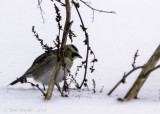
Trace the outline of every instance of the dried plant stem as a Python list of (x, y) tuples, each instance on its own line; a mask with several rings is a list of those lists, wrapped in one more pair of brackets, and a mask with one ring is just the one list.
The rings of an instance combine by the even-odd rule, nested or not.
[[(66, 20), (64, 29), (63, 33), (62, 42), (61, 48), (62, 54), (60, 58), (62, 58), (64, 53), (62, 52), (64, 52), (64, 48), (66, 44), (67, 38), (68, 33), (71, 26), (70, 19), (71, 15), (70, 8), (70, 1), (69, 0), (65, 0), (66, 14)], [(53, 73), (52, 78), (49, 85), (48, 90), (46, 95), (45, 100), (50, 100), (50, 99), (52, 95), (53, 89), (56, 82), (56, 79), (60, 70), (62, 64), (62, 60), (58, 61), (57, 61), (55, 69)]]
[(157, 65), (155, 68), (155, 66), (159, 60), (160, 58), (160, 45), (159, 45), (155, 52), (153, 54), (145, 65), (136, 67), (135, 65), (136, 61), (136, 59), (139, 55), (138, 54), (138, 49), (136, 52), (134, 56), (134, 61), (133, 59), (132, 67), (133, 69), (126, 74), (125, 72), (122, 78), (113, 88), (108, 94), (109, 95), (111, 95), (114, 90), (122, 83), (125, 83), (125, 80), (130, 74), (139, 69), (143, 69), (142, 70), (140, 74), (135, 82), (131, 88), (128, 92), (122, 100), (122, 98), (118, 98), (119, 101), (129, 101), (133, 99), (137, 98), (137, 96), (140, 90), (147, 79), (152, 72), (160, 68), (160, 65)]
[(117, 12), (113, 11), (107, 11), (96, 9), (87, 4), (88, 3), (82, 0), (80, 0), (80, 1), (92, 10), (95, 11), (106, 13), (114, 13), (115, 14)]
[(46, 96), (45, 92), (40, 88), (38, 84), (35, 84), (31, 82), (26, 81), (26, 82), (23, 83), (27, 83), (31, 84), (31, 86), (35, 87), (42, 92), (43, 96)]
[(160, 65), (159, 65), (155, 67), (154, 68), (147, 72), (147, 74), (152, 72), (160, 68)]
[[(88, 62), (89, 50), (89, 44), (88, 42), (87, 47), (86, 59), (85, 70), (84, 77), (82, 82), (80, 86), (78, 87), (81, 89), (83, 85), (86, 80), (87, 73), (88, 67)], [(89, 43), (89, 38), (88, 41)]]
[(89, 46), (89, 38), (88, 34), (86, 30), (87, 30), (87, 27), (86, 29), (82, 19), (81, 15), (78, 9), (79, 5), (78, 3), (77, 3), (73, 0), (72, 0), (72, 4), (73, 3), (75, 7), (79, 17), (82, 25), (81, 26), (82, 30), (84, 31), (85, 35), (86, 38), (84, 42), (85, 42), (85, 45), (87, 45), (87, 50), (85, 64), (85, 69), (84, 76), (83, 80), (81, 84), (78, 88), (81, 89), (81, 88), (86, 80), (86, 78), (88, 67), (88, 59), (90, 47)]
[[(60, 1), (62, 0), (55, 0), (56, 1), (60, 3), (62, 4), (60, 5), (64, 6), (66, 5), (62, 2)], [(52, 1), (54, 0), (52, 0), (50, 0)]]
[(156, 68), (155, 66), (159, 60), (160, 58), (160, 44), (158, 47), (151, 57), (148, 61), (143, 69), (135, 82), (124, 98), (124, 99), (121, 100), (125, 101), (129, 101), (137, 97), (138, 94), (143, 85), (149, 76), (152, 70), (153, 72), (155, 68), (156, 69), (160, 67), (158, 67)]
[(44, 15), (42, 14), (46, 14), (45, 13), (42, 8), (41, 6), (42, 0), (38, 0), (38, 6), (40, 10), (41, 17), (43, 21), (44, 24), (45, 22)]
[(113, 88), (108, 94), (109, 95), (111, 95), (114, 90), (122, 83), (123, 83), (128, 76), (135, 71), (139, 69), (141, 69), (145, 67), (143, 66), (138, 66), (140, 67), (136, 67), (134, 68), (126, 74), (124, 74), (124, 76), (122, 78)]

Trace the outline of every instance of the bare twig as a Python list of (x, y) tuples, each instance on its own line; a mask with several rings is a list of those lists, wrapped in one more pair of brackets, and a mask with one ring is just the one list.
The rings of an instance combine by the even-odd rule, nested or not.
[(141, 69), (145, 67), (145, 65), (136, 67), (136, 65), (135, 67), (137, 57), (139, 56), (138, 53), (139, 50), (137, 50), (134, 55), (133, 60), (132, 66), (132, 70), (131, 70), (126, 74), (125, 72), (122, 78), (113, 88), (108, 94), (109, 95), (111, 95), (114, 90), (122, 83), (123, 83), (127, 82), (125, 81), (128, 76), (135, 71), (139, 69)]
[(125, 83), (125, 79), (132, 73), (137, 70), (140, 69), (144, 68), (144, 66), (138, 66), (140, 67), (136, 67), (134, 68), (126, 74), (125, 72), (122, 78), (113, 88), (108, 94), (109, 95), (111, 95), (114, 90), (122, 83)]
[(104, 86), (103, 85), (100, 91), (101, 94), (103, 91)]
[(79, 86), (78, 81), (77, 83), (76, 76), (78, 75), (73, 76), (75, 75), (72, 75), (70, 70), (66, 71), (68, 72), (70, 77), (71, 77), (70, 81), (68, 85), (68, 88), (70, 86), (72, 82), (74, 82), (76, 87), (78, 88)]
[(135, 68), (136, 66), (135, 65), (137, 57), (139, 56), (138, 53), (139, 50), (137, 50), (134, 56), (134, 61), (133, 59), (132, 67)]
[(160, 45), (159, 45), (150, 58), (145, 65), (145, 66), (142, 70), (138, 77), (132, 86), (123, 99), (124, 102), (126, 102), (130, 100), (135, 99), (140, 91), (140, 90), (145, 82), (148, 78), (151, 72), (160, 67), (160, 66), (155, 67), (155, 66), (159, 60), (160, 58)]
[(94, 79), (92, 79), (93, 85), (93, 90), (92, 88), (94, 94), (95, 92), (96, 94), (96, 83)]
[(160, 68), (160, 65), (159, 65), (155, 67), (146, 73), (145, 75), (147, 75), (156, 70)]
[(41, 6), (42, 0), (38, 0), (38, 6), (40, 10), (41, 17), (43, 21), (44, 24), (45, 22), (44, 15), (45, 13), (42, 8)]
[(78, 74), (78, 73), (83, 66), (85, 65), (85, 61), (83, 61), (82, 60), (81, 65), (78, 65), (76, 70), (75, 75), (76, 77)]
[(57, 55), (57, 60), (60, 61), (60, 48), (61, 42), (60, 41), (60, 37), (62, 26), (60, 23), (60, 22), (62, 19), (62, 17), (61, 17), (59, 8), (55, 5), (57, 4), (54, 4), (54, 6), (57, 16), (56, 14), (56, 19), (55, 19), (57, 23), (58, 27), (58, 31), (59, 29), (58, 34), (56, 39), (56, 43), (55, 41), (53, 41), (58, 50), (57, 53), (58, 57)]
[(151, 73), (156, 70), (160, 68), (160, 65), (159, 65), (155, 67), (154, 67), (155, 65), (158, 61), (160, 57), (159, 56), (160, 51), (158, 50), (160, 50), (160, 46), (158, 46), (158, 47), (154, 53), (145, 65), (136, 67), (135, 65), (136, 61), (136, 59), (139, 55), (138, 54), (138, 49), (136, 52), (134, 56), (134, 61), (133, 59), (132, 67), (133, 69), (126, 74), (125, 72), (124, 75), (122, 79), (118, 82), (108, 94), (109, 95), (111, 95), (114, 90), (122, 83), (125, 83), (125, 80), (130, 74), (139, 69), (143, 69), (142, 70), (139, 76), (131, 88), (123, 99), (122, 98), (118, 98), (119, 101), (129, 101), (129, 100), (137, 98), (137, 94), (138, 94), (140, 89), (148, 77), (150, 73)]
[(96, 11), (104, 13), (111, 13), (116, 14), (116, 12), (114, 11), (107, 11), (96, 9), (92, 7), (86, 2), (82, 0), (80, 0), (82, 3), (94, 11)]
[(59, 33), (58, 36), (60, 36), (60, 32), (62, 28), (62, 24), (61, 26), (60, 22), (62, 19), (61, 14), (60, 16), (60, 11), (56, 4), (54, 4), (54, 6), (57, 16), (56, 14), (56, 19), (55, 19), (58, 24)]
[(93, 73), (95, 69), (94, 66), (96, 61), (97, 63), (98, 61), (98, 59), (96, 59), (95, 54), (91, 49), (90, 47), (90, 54), (94, 56), (93, 60), (90, 62), (93, 63), (91, 67), (90, 68), (91, 73)]
[[(65, 3), (61, 2), (61, 0), (54, 0), (58, 2), (63, 6), (65, 6)], [(54, 1), (52, 0), (51, 0), (52, 2)]]
[(54, 84), (57, 86), (58, 90), (60, 93), (62, 97), (68, 97), (68, 95), (65, 95), (63, 91), (62, 89), (61, 91), (61, 88), (59, 84)]
[(35, 87), (40, 90), (43, 94), (43, 96), (46, 96), (46, 93), (40, 88), (38, 84), (34, 84), (31, 82), (24, 82), (27, 83), (31, 84), (31, 86)]
[(32, 87), (35, 87), (42, 92), (43, 96), (46, 96), (46, 93), (40, 88), (38, 84), (35, 84), (31, 82), (28, 82), (26, 78), (25, 78), (22, 80), (20, 80), (20, 78), (17, 78), (18, 81), (19, 79), (21, 83), (24, 84), (22, 83), (27, 83), (31, 84)]
[(69, 33), (69, 37), (71, 41), (72, 43), (73, 41), (73, 37), (78, 37), (73, 33), (75, 32), (70, 29)]
[(42, 39), (40, 39), (38, 34), (35, 30), (35, 28), (36, 27), (32, 26), (32, 31), (37, 40), (39, 41), (42, 47), (42, 49), (45, 49), (45, 52), (50, 52), (53, 48), (48, 46), (47, 44), (44, 44)]

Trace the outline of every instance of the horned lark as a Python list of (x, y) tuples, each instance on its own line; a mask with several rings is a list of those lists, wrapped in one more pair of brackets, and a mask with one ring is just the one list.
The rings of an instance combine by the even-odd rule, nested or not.
[[(52, 51), (48, 53), (44, 53), (35, 59), (33, 63), (29, 69), (19, 78), (11, 83), (9, 84), (12, 85), (13, 85), (19, 82), (23, 82), (24, 79), (28, 78), (32, 78), (38, 82), (40, 82), (45, 85), (49, 85), (53, 73), (56, 65), (57, 59), (57, 51), (59, 50), (55, 49), (57, 50), (52, 50)], [(66, 78), (67, 74), (68, 76), (68, 71), (72, 66), (74, 59), (78, 58), (82, 58), (79, 54), (78, 49), (73, 45), (66, 45), (64, 51), (65, 49), (64, 60), (65, 68), (62, 67), (62, 65), (58, 75), (56, 79), (56, 83), (58, 84), (60, 82), (64, 79), (64, 73)], [(64, 72), (65, 70), (65, 74)]]

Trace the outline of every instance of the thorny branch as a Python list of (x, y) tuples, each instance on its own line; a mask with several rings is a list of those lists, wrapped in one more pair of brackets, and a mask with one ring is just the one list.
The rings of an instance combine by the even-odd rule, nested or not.
[(40, 39), (38, 34), (35, 30), (35, 28), (36, 27), (32, 26), (32, 31), (37, 40), (39, 41), (42, 47), (43, 50), (44, 48), (45, 52), (50, 52), (53, 48), (48, 46), (47, 44), (44, 44), (42, 39)]
[(60, 46), (61, 44), (60, 37), (62, 26), (60, 23), (60, 22), (62, 19), (62, 17), (61, 17), (59, 8), (55, 5), (57, 4), (54, 4), (54, 6), (56, 13), (57, 14), (55, 19), (58, 25), (58, 34), (56, 38), (56, 41), (53, 41), (58, 50), (57, 53), (58, 57), (57, 55), (57, 60), (60, 60)]
[(139, 50), (137, 50), (134, 56), (134, 61), (133, 59), (132, 67), (135, 68), (136, 66), (135, 65), (137, 57), (139, 56), (138, 53)]
[[(86, 38), (84, 41), (85, 45), (87, 45), (87, 48), (86, 59), (83, 63), (82, 61), (82, 65), (84, 65), (85, 69), (84, 76), (83, 80), (80, 86), (79, 87), (80, 90), (81, 88), (83, 85), (83, 84), (87, 86), (87, 79), (86, 78), (88, 66), (88, 60), (89, 52), (91, 49), (91, 54), (94, 54), (89, 45), (89, 37), (87, 32), (87, 28), (85, 26), (80, 13), (78, 8), (80, 7), (79, 4), (80, 3), (78, 3), (73, 0), (72, 1), (72, 2), (75, 7), (81, 22), (81, 25), (80, 26), (85, 34), (85, 38)], [(90, 69), (92, 73), (94, 70), (93, 65)], [(93, 63), (98, 61), (96, 60), (98, 59), (92, 61)]]
[(90, 54), (94, 56), (94, 59), (91, 61), (92, 65), (90, 68), (91, 73), (93, 73), (95, 69), (94, 66), (96, 61), (97, 63), (98, 61), (98, 59), (96, 59), (95, 54), (91, 49), (90, 47)]
[(87, 81), (86, 77), (87, 73), (88, 63), (89, 49), (90, 49), (89, 44), (89, 38), (88, 34), (86, 30), (88, 29), (86, 28), (85, 28), (81, 15), (78, 9), (79, 7), (79, 3), (77, 3), (73, 0), (72, 1), (72, 2), (75, 7), (81, 22), (81, 25), (80, 26), (85, 34), (85, 38), (86, 38), (84, 42), (85, 44), (86, 46), (87, 44), (87, 50), (85, 64), (85, 69), (84, 78), (80, 86), (78, 87), (81, 88), (85, 82), (86, 85), (87, 83), (86, 84)]

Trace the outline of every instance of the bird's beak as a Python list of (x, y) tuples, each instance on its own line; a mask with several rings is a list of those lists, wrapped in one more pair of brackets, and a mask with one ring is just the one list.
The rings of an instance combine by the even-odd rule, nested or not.
[(82, 56), (78, 54), (77, 53), (77, 57), (81, 58), (82, 60)]

